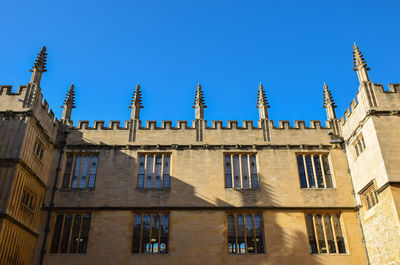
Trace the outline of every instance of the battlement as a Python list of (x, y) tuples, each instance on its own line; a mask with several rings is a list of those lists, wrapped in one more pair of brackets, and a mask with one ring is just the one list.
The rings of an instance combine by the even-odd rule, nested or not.
[(19, 86), (17, 91), (16, 92), (12, 92), (12, 85), (0, 85), (0, 96), (4, 96), (8, 95), (11, 96), (20, 95), (26, 91), (26, 86), (24, 85)]
[[(239, 126), (239, 121), (235, 120), (228, 120), (225, 127), (222, 120), (215, 120), (211, 121), (211, 126), (208, 126), (208, 122), (204, 119), (204, 129), (209, 130), (235, 130), (233, 129), (242, 130), (259, 130), (263, 128), (260, 124), (254, 125), (254, 121), (250, 120), (243, 120), (241, 126)], [(192, 121), (192, 126), (188, 126), (188, 121), (177, 120), (176, 126), (173, 126), (173, 122), (169, 120), (165, 120), (161, 121), (161, 126), (158, 126), (158, 122), (154, 120), (147, 120), (144, 127), (142, 121), (139, 121), (138, 130), (180, 130), (184, 129), (193, 130), (196, 128), (196, 120)], [(306, 122), (303, 120), (294, 120), (294, 126), (291, 126), (290, 121), (286, 120), (278, 120), (278, 126), (274, 126), (274, 121), (268, 120), (272, 129), (280, 130), (285, 129), (292, 129), (296, 130), (301, 129), (331, 129), (330, 123), (327, 122), (325, 127), (321, 126), (321, 122), (318, 120), (310, 120), (310, 126), (306, 126)], [(117, 120), (110, 120), (108, 126), (105, 125), (105, 121), (94, 121), (93, 126), (89, 126), (90, 121), (84, 120), (80, 120), (75, 128), (79, 130), (128, 130), (130, 121), (125, 121), (123, 126), (121, 126), (121, 121)], [(45, 109), (47, 104), (44, 100), (43, 106)]]

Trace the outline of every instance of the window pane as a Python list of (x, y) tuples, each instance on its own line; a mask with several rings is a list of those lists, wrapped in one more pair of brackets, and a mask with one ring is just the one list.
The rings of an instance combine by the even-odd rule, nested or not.
[(232, 172), (231, 161), (231, 157), (230, 155), (226, 155), (225, 158), (225, 170), (226, 184), (226, 188), (232, 188)]
[(79, 175), (81, 163), (82, 158), (81, 155), (78, 155), (75, 160), (75, 168), (73, 176), (72, 184), (72, 188), (77, 188)]
[(255, 253), (255, 243), (254, 232), (253, 219), (252, 215), (248, 214), (246, 216), (245, 222), (246, 220), (246, 233), (247, 249), (247, 253)]
[(333, 220), (336, 237), (339, 253), (346, 253), (346, 250), (344, 240), (340, 223), (340, 217), (337, 215), (333, 215)]
[(154, 157), (153, 155), (149, 155), (147, 158), (146, 173), (146, 188), (152, 188), (153, 186), (153, 163)]
[(58, 215), (56, 219), (56, 221), (54, 229), (53, 236), (50, 253), (58, 253), (58, 249), (60, 238), (61, 232), (64, 216), (62, 215)]
[(237, 188), (241, 188), (240, 172), (239, 157), (238, 155), (235, 155), (233, 158), (234, 177), (234, 187)]
[(234, 216), (230, 214), (227, 218), (228, 228), (228, 253), (236, 253), (236, 242), (235, 225), (235, 221)]
[(160, 221), (159, 216), (160, 215), (157, 214), (153, 215), (152, 228), (152, 234), (150, 242), (151, 244), (151, 248), (150, 252), (153, 253), (158, 253), (159, 251), (159, 244), (158, 240), (159, 234), (159, 229)]
[(248, 160), (247, 155), (242, 155), (241, 157), (242, 175), (243, 188), (249, 188), (249, 175), (248, 164)]
[(250, 158), (250, 162), (251, 178), (252, 188), (258, 188), (258, 183), (257, 170), (256, 159), (255, 155), (252, 155)]
[(95, 182), (96, 172), (97, 174), (98, 157), (99, 156), (95, 155), (93, 157), (92, 155), (90, 170), (88, 185), (89, 188), (94, 188)]
[(149, 242), (150, 232), (150, 215), (145, 215), (143, 218), (143, 223), (142, 242), (142, 253), (150, 253), (150, 246)]
[(164, 158), (164, 163), (163, 180), (163, 187), (165, 188), (169, 188), (170, 186), (170, 155), (165, 155)]
[(312, 156), (308, 155), (305, 157), (307, 170), (309, 184), (309, 188), (313, 188), (317, 187), (315, 185), (313, 169), (312, 164), (311, 157)]
[(138, 188), (142, 188), (144, 187), (144, 183), (145, 165), (145, 156), (143, 155), (139, 157), (138, 170)]
[(333, 185), (332, 178), (329, 165), (328, 157), (329, 156), (326, 155), (322, 156), (324, 171), (325, 175), (325, 179), (327, 188), (333, 188)]
[(79, 237), (79, 233), (81, 222), (81, 215), (76, 215), (74, 218), (72, 229), (71, 240), (70, 246), (69, 253), (76, 253), (78, 244), (80, 239)]
[(321, 215), (316, 215), (315, 218), (315, 224), (316, 232), (318, 239), (319, 249), (319, 253), (327, 253), (327, 247), (326, 249), (325, 238), (322, 223), (322, 219)]
[(331, 216), (329, 215), (325, 215), (324, 218), (324, 222), (327, 239), (329, 249), (329, 253), (336, 253), (336, 249), (334, 239), (332, 227), (331, 222)]
[(368, 208), (369, 210), (371, 207), (371, 205), (370, 200), (368, 194), (366, 196), (366, 200)]
[(314, 163), (316, 174), (318, 184), (318, 188), (324, 188), (324, 182), (322, 172), (321, 166), (320, 159), (319, 155), (315, 155), (313, 156), (314, 160)]
[(163, 214), (161, 218), (161, 227), (160, 246), (160, 253), (168, 253), (168, 243), (169, 225), (168, 227), (169, 221), (169, 217), (167, 214)]
[(257, 253), (263, 253), (265, 252), (264, 247), (264, 242), (263, 235), (264, 235), (263, 231), (263, 227), (262, 218), (260, 214), (256, 214), (254, 218), (255, 228), (256, 235), (256, 239)]
[(132, 252), (135, 253), (139, 253), (140, 247), (140, 240), (141, 222), (141, 217), (138, 213), (136, 216), (135, 214), (134, 221), (133, 235)]
[(308, 235), (309, 240), (310, 248), (311, 253), (318, 253), (317, 247), (314, 230), (313, 218), (312, 215), (307, 215), (306, 218), (306, 223)]
[(369, 194), (371, 198), (371, 203), (373, 207), (376, 203), (375, 202), (375, 201), (373, 193), (373, 192), (372, 190)]
[(62, 186), (62, 188), (69, 188), (70, 178), (71, 173), (72, 169), (73, 157), (74, 156), (70, 155), (67, 158), (66, 162), (66, 166), (65, 168), (63, 181)]
[(162, 161), (162, 157), (161, 155), (157, 155), (156, 157), (155, 166), (155, 178), (154, 187), (157, 188), (161, 188), (161, 177)]
[(238, 216), (237, 214), (237, 237), (238, 243), (239, 253), (246, 253), (245, 240), (244, 222), (244, 220), (243, 215), (239, 214)]
[(66, 214), (65, 220), (63, 233), (61, 245), (60, 249), (60, 253), (67, 253), (68, 246), (70, 233), (72, 221), (72, 216), (73, 215), (69, 214), (67, 216)]
[(78, 253), (86, 253), (86, 252), (88, 241), (90, 226), (90, 216), (91, 215), (87, 214), (83, 216), (82, 227), (80, 237), (80, 241), (79, 246)]
[(89, 165), (90, 157), (89, 155), (86, 155), (83, 160), (83, 162), (81, 172), (81, 176), (80, 181), (79, 188), (86, 188), (87, 182), (87, 177), (88, 169)]
[(298, 155), (297, 158), (298, 167), (299, 173), (300, 178), (301, 188), (307, 188), (307, 184), (305, 170), (304, 166), (303, 157), (302, 155)]

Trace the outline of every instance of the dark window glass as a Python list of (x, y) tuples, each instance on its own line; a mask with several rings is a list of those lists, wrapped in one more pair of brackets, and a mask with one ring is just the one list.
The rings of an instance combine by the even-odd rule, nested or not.
[(150, 242), (151, 244), (151, 248), (150, 252), (153, 253), (158, 253), (159, 251), (159, 231), (160, 221), (158, 213), (153, 215), (152, 224), (152, 233)]
[(241, 176), (240, 172), (239, 157), (240, 156), (236, 155), (234, 157), (233, 155), (233, 160), (234, 178), (234, 187), (237, 188), (241, 188), (241, 181), (240, 176)]
[(337, 215), (333, 215), (333, 221), (336, 237), (339, 253), (346, 253), (346, 250), (344, 240), (340, 223), (340, 217)]
[(253, 216), (249, 214), (247, 214), (245, 218), (246, 226), (246, 235), (247, 249), (247, 253), (254, 253), (256, 252), (255, 247), (254, 228), (253, 223)]
[(255, 224), (256, 239), (257, 253), (263, 253), (265, 252), (264, 247), (264, 240), (263, 225), (262, 218), (260, 214), (256, 214), (254, 218)]
[(133, 237), (132, 252), (135, 253), (139, 253), (140, 249), (140, 241), (141, 223), (141, 217), (138, 213), (136, 216), (135, 214), (134, 221)]
[(89, 175), (88, 186), (90, 188), (94, 188), (96, 173), (97, 173), (98, 157), (97, 155), (93, 155), (91, 159), (90, 171)]
[(60, 240), (61, 232), (62, 229), (64, 216), (62, 215), (58, 215), (56, 219), (56, 221), (53, 234), (53, 238), (52, 240), (50, 253), (58, 253), (59, 244)]
[(315, 218), (315, 224), (316, 232), (318, 239), (319, 249), (319, 253), (327, 253), (326, 245), (325, 242), (325, 238), (322, 223), (322, 219), (321, 215), (316, 215)]
[(308, 176), (309, 188), (315, 188), (316, 186), (315, 187), (314, 175), (312, 163), (310, 154), (305, 157), (307, 172)]
[(253, 154), (250, 158), (250, 162), (251, 176), (252, 188), (258, 188), (258, 178), (257, 173), (256, 156), (254, 155)]
[(243, 215), (239, 214), (238, 216), (237, 214), (237, 240), (239, 249), (239, 253), (244, 253), (246, 252), (245, 241), (244, 221)]
[(301, 188), (307, 188), (307, 183), (305, 171), (303, 159), (303, 156), (298, 154), (297, 159), (299, 174), (300, 178)]
[(314, 160), (314, 163), (316, 175), (318, 184), (318, 188), (324, 188), (324, 180), (323, 178), (321, 166), (320, 159), (319, 155), (315, 155), (313, 156)]
[(245, 188), (249, 188), (249, 175), (248, 162), (247, 155), (242, 155), (241, 158), (242, 176), (242, 183), (243, 183), (242, 187)]
[(161, 155), (157, 155), (156, 157), (155, 166), (155, 176), (154, 187), (157, 188), (161, 188), (162, 186), (161, 178), (162, 162), (162, 157)]
[(73, 174), (72, 187), (73, 188), (77, 188), (78, 184), (78, 182), (80, 171), (82, 157), (81, 155), (77, 155), (75, 159), (75, 169)]
[(79, 235), (81, 222), (81, 215), (75, 215), (72, 228), (71, 241), (70, 247), (69, 249), (69, 253), (76, 253), (78, 244), (79, 244), (80, 239)]
[(90, 227), (90, 216), (91, 215), (87, 214), (83, 216), (82, 227), (81, 231), (80, 240), (79, 246), (78, 253), (86, 253), (88, 242), (89, 233)]
[(168, 253), (168, 243), (169, 225), (169, 217), (167, 214), (163, 214), (161, 218), (161, 222), (160, 241), (160, 253)]
[(65, 218), (65, 222), (63, 232), (62, 240), (60, 249), (59, 253), (67, 253), (69, 243), (69, 239), (72, 222), (72, 216), (71, 214), (67, 214)]
[(154, 157), (153, 155), (149, 155), (148, 157), (147, 155), (147, 160), (146, 181), (146, 188), (152, 188), (153, 186), (153, 161)]
[(311, 215), (307, 215), (306, 218), (306, 223), (308, 235), (309, 240), (310, 248), (311, 253), (318, 253), (316, 241), (314, 229), (313, 216)]
[(328, 157), (327, 155), (323, 155), (322, 158), (324, 170), (325, 175), (326, 187), (329, 188), (333, 188), (333, 185), (331, 173), (329, 165)]
[(88, 155), (84, 156), (82, 166), (81, 173), (80, 177), (79, 188), (86, 188), (87, 186), (87, 177), (89, 165), (90, 157), (91, 156)]
[(230, 214), (227, 218), (228, 226), (228, 253), (236, 253), (236, 241), (235, 224), (235, 220), (234, 216)]
[(66, 162), (66, 166), (65, 168), (63, 181), (62, 188), (69, 188), (71, 172), (72, 171), (73, 157), (72, 155), (68, 155)]
[(164, 165), (163, 178), (163, 182), (164, 188), (169, 188), (170, 186), (170, 157), (169, 155), (165, 155), (164, 158)]
[(225, 158), (225, 169), (226, 187), (228, 188), (232, 188), (232, 172), (231, 157), (230, 155), (226, 155)]
[(143, 188), (144, 186), (145, 168), (145, 155), (144, 157), (143, 155), (139, 157), (138, 175), (138, 188)]
[(151, 220), (150, 215), (146, 215), (143, 217), (142, 240), (142, 252), (145, 253), (150, 253), (150, 244), (149, 240), (150, 234), (150, 224)]
[(329, 214), (324, 216), (324, 220), (325, 228), (327, 239), (329, 249), (329, 253), (336, 253), (336, 249), (335, 244), (332, 227), (331, 221), (331, 217)]

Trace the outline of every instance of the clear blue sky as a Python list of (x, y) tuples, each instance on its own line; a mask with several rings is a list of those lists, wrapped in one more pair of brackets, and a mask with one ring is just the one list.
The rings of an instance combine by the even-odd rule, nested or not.
[(62, 111), (60, 107), (70, 84), (74, 83), (77, 90), (77, 107), (73, 113), (73, 120), (128, 120), (130, 115), (129, 105), (135, 85), (140, 81), (144, 98), (143, 120), (192, 120), (194, 116), (192, 105), (197, 82), (203, 85), (207, 107), (205, 116), (207, 120), (257, 120), (256, 98), (259, 81), (263, 83), (271, 106), (270, 117), (276, 122), (280, 120), (326, 120), (325, 111), (322, 107), (322, 84), (326, 81), (338, 105), (337, 114), (341, 116), (355, 95), (358, 87), (357, 75), (352, 69), (352, 44), (356, 41), (371, 68), (370, 75), (372, 80), (378, 83), (400, 82), (400, 1), (239, 1), (233, 0), (171, 1), (99, 1), (39, 1), (12, 1), (0, 0), (1, 19), (0, 26), (0, 84), (17, 86), (29, 82), (30, 69), (39, 50), (45, 44), (48, 49), (48, 72), (44, 74), (42, 85), (43, 94), (59, 118)]

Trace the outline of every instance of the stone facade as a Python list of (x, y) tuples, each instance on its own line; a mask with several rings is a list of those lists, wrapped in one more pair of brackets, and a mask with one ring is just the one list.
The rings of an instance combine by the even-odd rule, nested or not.
[[(131, 105), (131, 118), (122, 125), (120, 121), (113, 121), (107, 126), (101, 121), (95, 121), (91, 127), (88, 121), (79, 121), (75, 128), (71, 119), (74, 106), (75, 87), (71, 85), (64, 103), (62, 118), (58, 120), (43, 99), (40, 86), (42, 75), (46, 70), (46, 48), (40, 52), (32, 70), (31, 82), (12, 93), (10, 86), (0, 86), (0, 236), (0, 264), (179, 264), (399, 264), (399, 214), (400, 192), (396, 161), (400, 144), (396, 129), (400, 103), (397, 84), (390, 84), (390, 91), (383, 90), (382, 86), (369, 81), (366, 65), (357, 47), (354, 47), (357, 73), (361, 81), (357, 99), (341, 120), (336, 117), (334, 101), (328, 87), (324, 84), (324, 107), (327, 113), (326, 127), (318, 121), (311, 121), (308, 127), (304, 121), (295, 121), (293, 128), (288, 121), (280, 121), (277, 127), (268, 116), (269, 105), (263, 87), (259, 86), (257, 106), (260, 116), (258, 123), (230, 121), (224, 127), (222, 121), (207, 122), (204, 118), (205, 101), (201, 85), (197, 87), (194, 104), (195, 120), (190, 124), (180, 120), (174, 128), (171, 121), (162, 121), (161, 126), (155, 121), (140, 122), (140, 110), (143, 106), (140, 85), (135, 89)], [(134, 253), (135, 217), (147, 214), (168, 214), (168, 250), (166, 254)], [(168, 184), (165, 188), (140, 187), (140, 157), (144, 155), (155, 157), (170, 157)], [(250, 230), (246, 230), (246, 245), (238, 244), (238, 254), (229, 253), (229, 215), (261, 216), (262, 238), (249, 237)], [(246, 175), (238, 181), (243, 188), (230, 188), (228, 181), (225, 156), (239, 157), (255, 157), (256, 177), (251, 183), (258, 186), (245, 187)], [(324, 187), (303, 187), (298, 157), (311, 156), (314, 160), (307, 164), (307, 185), (311, 186), (310, 175), (324, 174)], [(373, 186), (379, 200), (372, 208), (365, 205), (365, 191), (371, 191)], [(82, 157), (87, 157), (86, 171), (94, 166), (95, 170), (83, 174), (84, 167), (79, 167), (78, 172), (71, 172)], [(317, 241), (313, 243), (306, 217), (313, 215)], [(264, 250), (252, 255), (251, 240), (264, 245)], [(353, 150), (362, 137), (365, 145), (362, 152)], [(318, 216), (323, 216), (325, 226), (317, 229)], [(339, 251), (339, 229), (342, 233), (344, 249)], [(326, 218), (334, 222), (334, 216), (339, 216), (337, 226), (330, 226)], [(90, 220), (86, 239), (83, 220)], [(234, 230), (238, 241), (240, 224), (236, 223)], [(329, 187), (326, 173), (330, 174), (333, 185)], [(72, 216), (69, 230), (65, 216)], [(242, 161), (240, 167), (243, 173), (247, 165)], [(312, 253), (314, 243), (318, 248), (317, 253)], [(327, 157), (326, 164), (320, 162), (323, 157)], [(329, 239), (330, 232), (337, 237)], [(139, 241), (143, 243), (143, 231)], [(63, 252), (64, 241), (68, 245)]]

